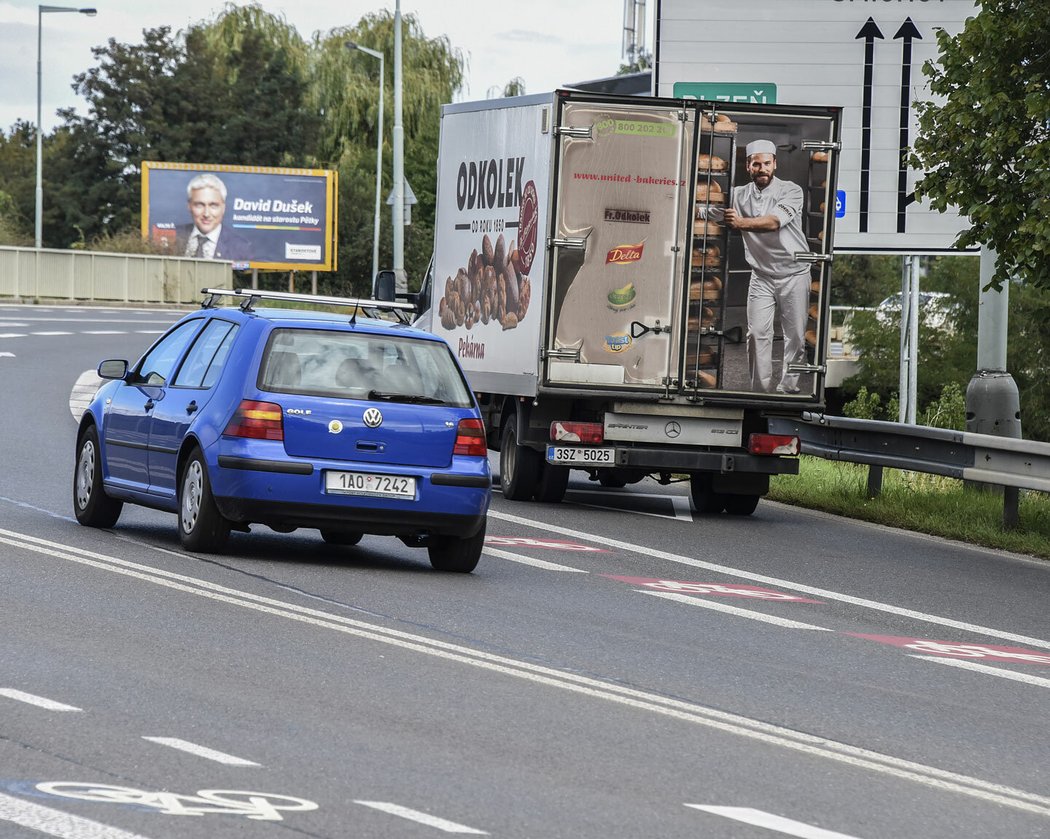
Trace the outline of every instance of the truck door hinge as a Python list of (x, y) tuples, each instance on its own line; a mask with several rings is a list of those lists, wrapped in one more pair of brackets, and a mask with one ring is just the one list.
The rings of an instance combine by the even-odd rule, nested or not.
[(541, 351), (541, 357), (547, 359), (558, 359), (571, 361), (579, 363), (580, 359), (580, 349), (545, 349)]
[(811, 373), (826, 373), (827, 369), (825, 365), (800, 364), (792, 363), (788, 365), (788, 373), (795, 373), (804, 374)]
[(570, 250), (578, 250), (582, 251), (586, 250), (586, 238), (572, 237), (552, 237), (547, 240), (547, 248), (564, 248)]
[(825, 141), (803, 140), (801, 145), (803, 150), (815, 150), (836, 151), (841, 150), (842, 146), (841, 142), (833, 141)]
[(574, 138), (589, 139), (592, 137), (592, 127), (588, 126), (583, 127), (559, 126), (554, 129), (555, 136), (565, 136)]
[(833, 263), (833, 254), (821, 254), (808, 252), (797, 252), (793, 254), (795, 260), (799, 262), (815, 264), (816, 263)]

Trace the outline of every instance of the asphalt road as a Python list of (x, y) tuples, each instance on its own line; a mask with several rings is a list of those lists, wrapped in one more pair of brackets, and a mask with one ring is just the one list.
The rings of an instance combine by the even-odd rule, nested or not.
[(340, 837), (427, 837), (456, 834), (508, 837), (778, 837), (1050, 837), (1050, 761), (1045, 722), (1050, 696), (1050, 565), (1019, 557), (763, 502), (752, 518), (692, 516), (686, 486), (649, 484), (603, 491), (577, 472), (562, 505), (520, 504), (494, 496), (486, 555), (470, 577), (432, 572), (425, 554), (389, 538), (367, 537), (353, 549), (326, 547), (315, 532), (234, 534), (228, 555), (195, 557), (179, 550), (174, 516), (128, 507), (114, 530), (82, 529), (71, 516), (75, 424), (67, 404), (77, 377), (106, 357), (137, 358), (177, 312), (0, 306), (0, 837)]

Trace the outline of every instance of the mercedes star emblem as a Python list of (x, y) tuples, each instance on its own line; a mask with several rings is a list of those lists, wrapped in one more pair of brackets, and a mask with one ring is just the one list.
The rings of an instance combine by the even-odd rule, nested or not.
[(364, 412), (363, 419), (366, 426), (370, 428), (377, 428), (383, 423), (383, 416), (379, 409), (375, 408), (369, 408)]
[(681, 426), (679, 422), (675, 421), (670, 421), (665, 426), (665, 434), (670, 438), (677, 438), (681, 433)]

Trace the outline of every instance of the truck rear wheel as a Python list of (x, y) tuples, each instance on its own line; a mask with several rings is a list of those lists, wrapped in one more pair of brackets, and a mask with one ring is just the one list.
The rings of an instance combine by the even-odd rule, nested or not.
[(755, 511), (761, 496), (752, 494), (748, 495), (736, 495), (728, 494), (723, 496), (725, 511), (731, 515), (745, 516), (750, 515)]
[(725, 507), (727, 496), (716, 492), (712, 489), (712, 477), (710, 473), (694, 473), (690, 479), (690, 494), (693, 505), (697, 512), (703, 514), (713, 514), (720, 513)]
[(515, 417), (509, 416), (504, 424), (500, 452), (500, 478), (504, 497), (511, 500), (520, 501), (530, 500), (537, 491), (541, 464), (540, 457), (536, 451), (518, 444), (515, 422)]
[(541, 460), (540, 465), (540, 473), (535, 492), (535, 499), (540, 502), (553, 503), (560, 503), (563, 499), (566, 492), (570, 469), (564, 466), (556, 466)]

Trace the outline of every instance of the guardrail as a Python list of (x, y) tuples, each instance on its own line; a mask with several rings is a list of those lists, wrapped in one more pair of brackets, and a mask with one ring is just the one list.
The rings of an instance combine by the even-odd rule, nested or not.
[(157, 303), (198, 303), (200, 298), (199, 288), (228, 286), (231, 276), (231, 262), (187, 258), (85, 251), (0, 247), (0, 296), (29, 300), (45, 299), (94, 302)]
[(799, 435), (803, 453), (823, 458), (869, 465), (868, 490), (873, 497), (881, 491), (882, 467), (922, 472), (1004, 487), (1004, 528), (1016, 527), (1018, 522), (1018, 489), (1050, 492), (1050, 443), (897, 423), (830, 416), (805, 412), (801, 418), (770, 417), (771, 433)]

